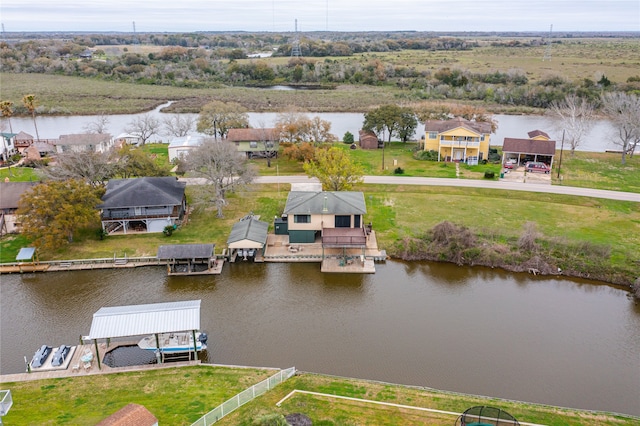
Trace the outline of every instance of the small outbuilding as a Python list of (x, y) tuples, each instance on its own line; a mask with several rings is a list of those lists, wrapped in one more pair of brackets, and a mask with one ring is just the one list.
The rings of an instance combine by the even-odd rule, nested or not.
[(359, 144), (360, 148), (365, 149), (379, 149), (380, 142), (376, 134), (372, 131), (360, 130), (359, 133)]
[(251, 257), (260, 258), (264, 253), (265, 244), (266, 246), (269, 223), (258, 220), (255, 216), (250, 215), (243, 218), (233, 226), (227, 242), (230, 258), (233, 259), (241, 255), (244, 260)]
[(96, 426), (158, 426), (158, 419), (147, 409), (143, 406), (135, 403), (130, 403), (124, 407), (100, 422)]

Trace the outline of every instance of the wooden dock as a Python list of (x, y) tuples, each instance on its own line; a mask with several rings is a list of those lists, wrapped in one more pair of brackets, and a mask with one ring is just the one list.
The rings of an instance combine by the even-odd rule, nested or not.
[[(5, 383), (56, 378), (103, 374), (109, 374), (120, 373), (130, 371), (137, 371), (198, 365), (202, 362), (200, 360), (190, 361), (183, 361), (169, 362), (161, 364), (151, 364), (121, 367), (110, 367), (101, 362), (99, 368), (95, 355), (95, 346), (92, 344), (76, 345), (74, 353), (62, 367), (50, 369), (33, 369), (31, 373), (26, 372), (24, 373), (0, 375), (0, 383)], [(107, 347), (106, 343), (99, 343), (100, 356), (104, 358), (105, 354), (109, 351), (121, 346), (135, 345), (138, 342), (118, 342)], [(91, 351), (94, 356), (90, 366), (86, 367), (81, 358), (87, 351)]]

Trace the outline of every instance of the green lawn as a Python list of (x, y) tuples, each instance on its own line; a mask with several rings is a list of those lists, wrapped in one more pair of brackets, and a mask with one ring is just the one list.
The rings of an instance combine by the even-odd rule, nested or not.
[[(11, 390), (14, 403), (8, 414), (2, 419), (9, 425), (93, 425), (130, 403), (142, 404), (159, 420), (159, 424), (172, 425), (189, 425), (218, 405), (273, 374), (271, 370), (203, 366), (172, 368), (134, 372), (3, 383), (0, 387)], [(354, 379), (346, 379), (310, 374), (299, 374), (244, 405), (217, 423), (221, 425), (265, 425), (257, 420), (266, 415), (300, 413), (309, 416), (315, 425), (354, 425), (358, 424), (393, 425), (453, 425), (456, 419), (455, 415), (433, 413), (371, 404), (367, 402), (349, 401), (323, 396), (296, 394), (277, 408), (276, 403), (295, 389), (342, 396), (460, 413), (471, 406), (482, 405), (495, 406), (505, 410), (522, 422), (568, 426), (590, 424), (623, 426), (637, 424), (637, 419), (596, 412), (591, 412), (472, 396)]]

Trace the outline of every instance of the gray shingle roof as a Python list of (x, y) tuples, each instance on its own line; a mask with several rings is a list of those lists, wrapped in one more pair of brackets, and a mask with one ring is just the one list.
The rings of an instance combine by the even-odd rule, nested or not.
[(181, 204), (184, 196), (185, 188), (186, 184), (178, 181), (175, 177), (141, 177), (143, 178), (123, 179), (113, 179), (108, 182), (106, 192), (102, 198), (103, 204), (98, 207), (104, 209), (113, 208), (137, 207), (150, 206), (173, 206)]
[(157, 258), (160, 260), (185, 259), (203, 259), (213, 257), (214, 244), (181, 244), (179, 245), (163, 245), (158, 248)]
[(284, 214), (332, 214), (339, 215), (366, 214), (366, 206), (363, 193), (343, 191), (339, 192), (299, 192), (293, 191), (289, 193), (286, 205), (284, 210)]
[(98, 145), (104, 142), (108, 142), (112, 139), (110, 134), (70, 134), (66, 135), (61, 135), (55, 145)]
[(251, 219), (242, 220), (234, 224), (226, 244), (231, 244), (238, 241), (247, 240), (253, 241), (264, 245), (266, 243), (269, 224), (265, 222), (250, 218)]
[(14, 209), (18, 207), (19, 200), (23, 193), (38, 183), (34, 182), (0, 182), (0, 209)]

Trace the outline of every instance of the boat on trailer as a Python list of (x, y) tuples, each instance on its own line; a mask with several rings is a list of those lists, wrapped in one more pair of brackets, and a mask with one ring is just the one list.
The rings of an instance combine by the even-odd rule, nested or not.
[[(180, 332), (178, 333), (159, 333), (157, 340), (155, 335), (150, 335), (145, 337), (138, 342), (138, 346), (142, 349), (154, 351), (158, 349), (162, 352), (167, 353), (181, 353), (192, 352), (194, 349), (193, 332)], [(208, 337), (206, 333), (200, 332), (196, 332), (196, 346), (195, 344), (196, 351), (201, 351), (207, 349), (206, 344)]]

